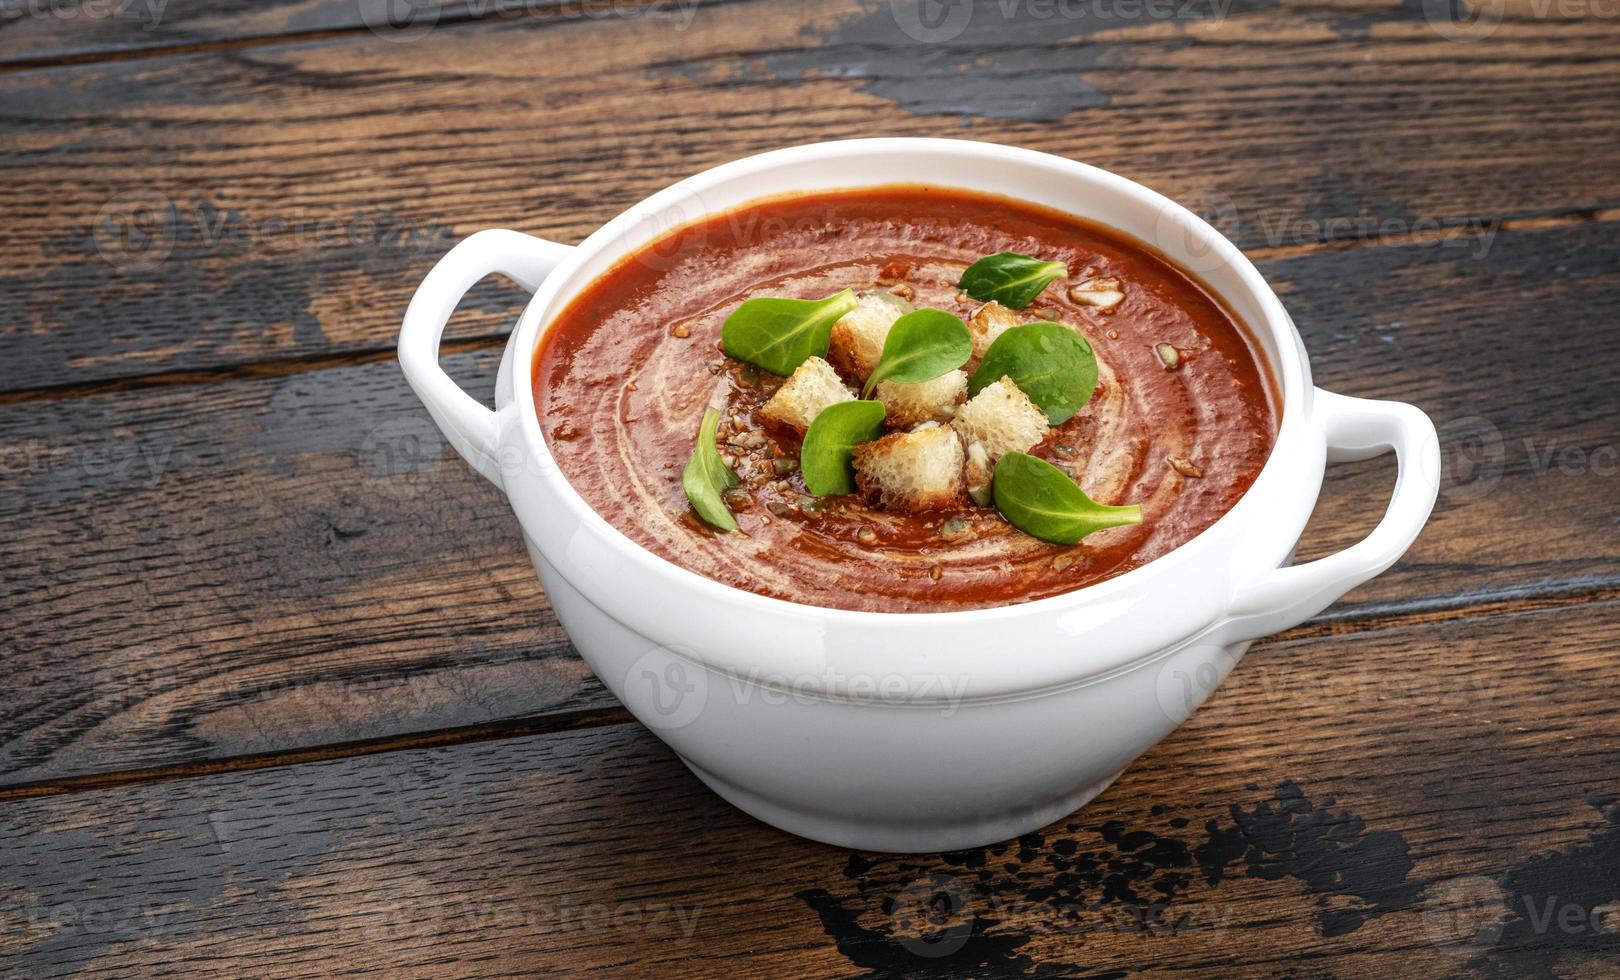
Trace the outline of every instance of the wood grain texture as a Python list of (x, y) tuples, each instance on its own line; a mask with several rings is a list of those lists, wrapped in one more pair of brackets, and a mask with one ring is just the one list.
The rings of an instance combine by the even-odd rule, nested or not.
[[(913, 23), (889, 0), (709, 4), (524, 0), (395, 5), (415, 23), (380, 26), (384, 0), (7, 3), (0, 0), (0, 351), (0, 650), (13, 694), (0, 709), (0, 975), (381, 975), (962, 976), (1620, 977), (1620, 661), (1620, 401), (1608, 352), (1620, 291), (1618, 20), (1595, 5), (1492, 0), (1487, 11), (1403, 0), (1055, 4), (978, 0), (968, 20)], [(1405, 561), (1311, 623), (1257, 645), (1213, 700), (1079, 816), (1000, 847), (903, 859), (835, 851), (766, 829), (710, 795), (589, 676), (549, 611), (503, 501), (444, 446), (388, 356), (409, 292), (456, 237), (503, 225), (570, 242), (671, 179), (750, 152), (805, 140), (882, 134), (963, 136), (1037, 147), (1109, 167), (1189, 203), (1257, 257), (1299, 324), (1324, 388), (1419, 403), (1440, 423), (1446, 473), (1434, 520)], [(453, 327), (446, 367), (475, 393), (485, 391), (523, 293), (496, 281), (475, 289)], [(1389, 496), (1390, 466), (1377, 461), (1334, 469), (1301, 557), (1343, 548), (1371, 526)]]
[[(569, 648), (538, 587), (505, 502), (446, 447), (391, 361), (285, 375), (0, 405), (0, 555), (8, 570), (0, 594), (8, 670), (31, 697), (0, 705), (0, 783), (262, 753), (616, 707)], [(1499, 234), (1483, 261), (1443, 242), (1276, 259), (1264, 271), (1284, 292), (1314, 356), (1318, 383), (1347, 393), (1412, 401), (1431, 411), (1443, 430), (1447, 474), (1433, 521), (1403, 563), (1358, 591), (1309, 630), (1493, 604), (1553, 602), (1620, 587), (1614, 523), (1620, 516), (1620, 409), (1607, 360), (1591, 355), (1620, 296), (1620, 222)], [(1377, 521), (1390, 492), (1388, 460), (1335, 468), (1301, 554), (1310, 558), (1351, 544)], [(473, 391), (490, 390), (498, 352), (483, 349), (446, 358), (450, 371)]]
[(0, 8), (0, 66), (20, 66), (138, 56), (174, 49), (234, 46), (303, 36), (365, 31), (391, 43), (408, 45), (430, 31), (475, 19), (566, 14), (622, 17), (637, 16), (635, 0), (585, 4), (554, 0), (471, 0), (444, 3), (433, 0), (393, 3), (388, 0), (262, 0), (250, 4), (234, 0), (87, 0), (77, 3), (15, 2)]
[(0, 905), (8, 916), (0, 970), (35, 976), (194, 972), (291, 977), (353, 972), (503, 976), (539, 973), (704, 976), (778, 976), (1293, 975), (1612, 977), (1620, 896), (1620, 725), (1610, 708), (1620, 693), (1620, 609), (1608, 604), (1270, 644), (1254, 650), (1210, 703), (1079, 815), (1004, 846), (904, 858), (849, 853), (789, 837), (757, 824), (712, 796), (652, 737), (636, 725), (358, 758), (12, 804), (0, 810)]
[[(0, 245), (9, 261), (0, 283), (0, 391), (46, 389), (157, 374), (387, 350), (412, 288), (457, 236), (505, 225), (570, 243), (671, 180), (750, 152), (810, 140), (888, 134), (982, 138), (1049, 150), (1135, 177), (1205, 213), (1245, 247), (1284, 250), (1319, 241), (1393, 242), (1445, 228), (1481, 243), (1504, 217), (1583, 213), (1617, 205), (1614, 70), (1620, 21), (1510, 18), (1473, 44), (1449, 40), (1409, 2), (1332, 6), (1177, 3), (1174, 23), (1140, 14), (1156, 5), (978, 3), (958, 36), (927, 44), (906, 33), (887, 1), (812, 0), (785, 4), (672, 5), (636, 16), (498, 18), (429, 32), (406, 44), (367, 34), (0, 74), (0, 130), (10, 150), (0, 162)], [(496, 337), (518, 292), (493, 286), (478, 293), (462, 336)], [(303, 9), (294, 3), (231, 21), (245, 24)]]
[(361, 4), (342, 0), (302, 0), (256, 4), (234, 2), (176, 3), (169, 0), (111, 0), (107, 3), (47, 4), (14, 3), (0, 9), (0, 65), (47, 63), (59, 60), (149, 52), (178, 46), (245, 40), (365, 26), (367, 18), (386, 30), (386, 16), (380, 3), (362, 17)]

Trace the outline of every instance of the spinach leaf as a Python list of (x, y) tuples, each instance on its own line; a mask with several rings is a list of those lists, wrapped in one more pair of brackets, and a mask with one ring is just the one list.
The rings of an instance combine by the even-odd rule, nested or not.
[(971, 296), (982, 301), (996, 301), (1014, 310), (1025, 309), (1053, 279), (1068, 275), (1065, 263), (1042, 260), (1012, 252), (1001, 252), (979, 259), (965, 270), (959, 281), (959, 286)]
[(969, 382), (970, 397), (1006, 375), (1047, 416), (1050, 424), (1056, 426), (1070, 419), (1092, 396), (1098, 380), (1097, 364), (1091, 346), (1078, 332), (1063, 324), (1041, 321), (1010, 328), (993, 342)]
[(719, 410), (711, 407), (704, 414), (695, 448), (683, 471), (682, 484), (686, 495), (694, 509), (706, 522), (724, 531), (738, 530), (738, 524), (722, 498), (722, 491), (738, 484), (739, 479), (720, 457), (716, 444), (716, 432), (720, 416)]
[(1050, 463), (1022, 452), (1008, 452), (1000, 457), (995, 466), (992, 487), (994, 502), (998, 510), (1014, 527), (1040, 539), (1061, 545), (1073, 545), (1092, 532), (1115, 526), (1141, 524), (1142, 517), (1139, 505), (1108, 506), (1095, 503), (1067, 474)]
[(924, 308), (899, 316), (889, 329), (880, 358), (867, 380), (862, 395), (870, 394), (880, 381), (918, 383), (935, 379), (963, 365), (972, 355), (972, 337), (964, 323), (954, 315), (938, 309)]
[(832, 326), (836, 321), (855, 308), (857, 301), (853, 291), (845, 290), (820, 300), (808, 300), (762, 297), (746, 300), (724, 322), (722, 328), (722, 348), (726, 354), (781, 376), (787, 376), (808, 357), (827, 354)]
[(853, 493), (856, 489), (852, 473), (851, 460), (852, 450), (856, 445), (876, 439), (882, 435), (885, 410), (882, 402), (855, 400), (836, 403), (822, 410), (808, 427), (801, 447), (800, 466), (807, 489), (816, 496), (833, 496)]

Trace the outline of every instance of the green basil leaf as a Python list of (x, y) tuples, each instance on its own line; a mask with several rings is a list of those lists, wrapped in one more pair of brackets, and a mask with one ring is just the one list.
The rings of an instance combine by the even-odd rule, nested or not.
[(966, 326), (958, 317), (938, 309), (922, 308), (900, 316), (890, 327), (878, 362), (866, 382), (862, 394), (870, 393), (880, 381), (918, 383), (935, 379), (963, 365), (972, 355), (972, 337)]
[(1006, 375), (1048, 418), (1050, 424), (1056, 426), (1070, 419), (1092, 396), (1098, 380), (1097, 364), (1092, 348), (1078, 332), (1063, 324), (1039, 321), (1010, 328), (993, 342), (969, 382), (970, 397)]
[(852, 476), (851, 456), (853, 448), (858, 444), (875, 440), (883, 434), (884, 405), (876, 401), (853, 400), (833, 404), (819, 412), (807, 430), (801, 446), (800, 467), (807, 489), (816, 496), (834, 496), (852, 493), (857, 489)]
[(998, 510), (1014, 527), (1040, 539), (1061, 545), (1073, 545), (1092, 532), (1115, 526), (1141, 524), (1142, 517), (1139, 505), (1109, 506), (1096, 503), (1066, 474), (1051, 463), (1021, 452), (1008, 452), (1001, 456), (994, 468), (992, 487), (994, 502)]
[(971, 296), (982, 301), (996, 301), (1012, 309), (1021, 310), (1028, 306), (1052, 280), (1068, 275), (1065, 263), (1042, 260), (1012, 252), (1001, 252), (982, 258), (968, 267), (960, 278), (959, 286)]
[(738, 530), (738, 525), (722, 497), (722, 491), (738, 484), (739, 479), (721, 458), (716, 445), (716, 432), (720, 416), (719, 411), (711, 407), (704, 414), (695, 448), (684, 469), (682, 479), (683, 489), (695, 511), (708, 523), (722, 530), (729, 531)]
[(807, 357), (827, 355), (832, 324), (855, 308), (857, 301), (853, 292), (848, 289), (820, 300), (807, 300), (765, 297), (747, 300), (725, 320), (722, 327), (722, 348), (726, 354), (781, 376), (790, 375)]

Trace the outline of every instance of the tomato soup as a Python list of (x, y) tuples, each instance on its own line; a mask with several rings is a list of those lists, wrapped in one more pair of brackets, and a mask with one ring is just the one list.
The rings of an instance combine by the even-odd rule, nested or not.
[[(1140, 243), (1073, 217), (997, 197), (918, 186), (896, 186), (772, 199), (678, 229), (631, 255), (582, 291), (550, 324), (536, 356), (532, 381), (542, 431), (566, 479), (603, 518), (654, 554), (718, 582), (767, 596), (831, 608), (901, 612), (983, 608), (1053, 596), (1108, 579), (1164, 555), (1209, 527), (1245, 493), (1268, 458), (1280, 408), (1257, 342), (1204, 285)], [(1014, 528), (994, 510), (967, 500), (923, 513), (898, 513), (861, 494), (817, 498), (809, 495), (797, 467), (799, 436), (769, 424), (757, 414), (784, 379), (727, 357), (720, 348), (721, 324), (743, 301), (760, 296), (819, 298), (845, 290), (880, 290), (969, 319), (981, 304), (957, 287), (964, 269), (984, 255), (1012, 251), (1062, 263), (1070, 274), (1046, 287), (1020, 315), (1069, 324), (1089, 341), (1098, 366), (1095, 392), (1078, 414), (1052, 429), (1030, 453), (1059, 467), (1100, 504), (1140, 504), (1142, 523), (1097, 531), (1072, 547), (1047, 543)], [(722, 533), (696, 516), (683, 490), (682, 473), (708, 406), (722, 409), (718, 449), (740, 482), (725, 495), (739, 530)], [(1070, 292), (1074, 282), (1115, 279), (1124, 298), (1105, 311)]]

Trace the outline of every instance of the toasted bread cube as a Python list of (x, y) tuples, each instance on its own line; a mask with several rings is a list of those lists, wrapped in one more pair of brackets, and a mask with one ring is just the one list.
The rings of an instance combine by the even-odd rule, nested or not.
[(892, 429), (906, 429), (928, 421), (947, 422), (953, 417), (958, 405), (966, 398), (968, 377), (962, 370), (953, 370), (933, 380), (917, 383), (907, 383), (880, 381), (876, 387), (876, 396), (885, 406), (885, 424)]
[(855, 399), (855, 394), (843, 384), (834, 368), (823, 358), (812, 356), (803, 361), (760, 410), (760, 415), (771, 421), (793, 428), (802, 435), (817, 415), (824, 409), (832, 404)]
[(992, 463), (1007, 452), (1029, 450), (1045, 438), (1049, 430), (1048, 417), (1006, 376), (985, 387), (957, 410), (953, 425), (967, 446), (980, 443)]
[(959, 501), (962, 489), (964, 454), (961, 442), (949, 425), (926, 424), (913, 431), (890, 433), (875, 441), (856, 446), (853, 453), (856, 482), (862, 491), (878, 497), (884, 507), (898, 511), (912, 513), (951, 506)]
[(890, 327), (902, 315), (913, 310), (910, 303), (888, 292), (871, 291), (860, 294), (856, 308), (836, 322), (832, 328), (828, 358), (845, 377), (852, 378), (859, 385), (864, 383), (879, 361)]
[(979, 307), (966, 322), (973, 339), (973, 358), (982, 359), (996, 339), (1008, 329), (1021, 325), (1023, 322), (1014, 311), (995, 301), (990, 301)]
[(990, 506), (993, 501), (992, 488), (994, 468), (987, 451), (981, 442), (974, 441), (967, 445), (965, 453), (965, 481), (966, 489), (971, 499), (980, 506)]

